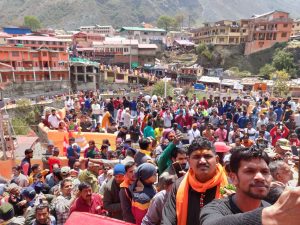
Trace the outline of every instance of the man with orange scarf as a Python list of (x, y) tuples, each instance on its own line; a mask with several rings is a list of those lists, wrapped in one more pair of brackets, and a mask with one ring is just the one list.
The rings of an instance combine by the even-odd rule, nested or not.
[(132, 213), (131, 205), (132, 197), (131, 191), (129, 190), (129, 186), (136, 180), (135, 173), (135, 171), (136, 167), (135, 162), (130, 161), (125, 164), (125, 169), (126, 173), (125, 174), (125, 178), (123, 182), (122, 182), (120, 186), (120, 190), (119, 195), (121, 204), (123, 220), (126, 222), (132, 223), (135, 224), (135, 219)]
[(175, 183), (163, 211), (162, 225), (200, 225), (200, 221), (199, 218), (202, 207), (211, 202), (212, 200), (221, 198), (220, 188), (226, 186), (228, 182), (225, 172), (222, 167), (218, 162), (218, 158), (213, 145), (207, 138), (196, 137), (188, 148), (188, 160), (190, 168), (186, 175), (178, 180)]

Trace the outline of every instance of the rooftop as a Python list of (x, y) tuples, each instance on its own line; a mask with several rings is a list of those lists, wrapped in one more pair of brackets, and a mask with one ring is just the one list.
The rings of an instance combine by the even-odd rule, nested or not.
[(152, 28), (136, 27), (123, 27), (119, 30), (122, 32), (123, 31), (138, 31), (153, 32), (166, 32), (166, 30), (158, 28)]
[(138, 44), (138, 48), (141, 49), (157, 49), (158, 48), (156, 44)]
[(281, 12), (289, 14), (290, 13), (278, 10), (274, 10), (263, 14), (257, 15), (253, 15), (252, 18), (258, 18), (267, 16), (272, 14), (276, 12)]
[(50, 41), (61, 42), (65, 42), (64, 40), (56, 38), (57, 37), (41, 36), (28, 36), (24, 35), (26, 36), (20, 36), (16, 37), (8, 38), (8, 40), (21, 40), (25, 41), (23, 40), (34, 41)]

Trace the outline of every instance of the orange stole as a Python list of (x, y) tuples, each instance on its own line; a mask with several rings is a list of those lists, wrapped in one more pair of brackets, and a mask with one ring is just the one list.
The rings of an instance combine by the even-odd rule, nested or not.
[(214, 198), (219, 199), (222, 197), (220, 191), (220, 187), (225, 187), (228, 183), (226, 174), (224, 170), (220, 164), (217, 164), (216, 171), (217, 169), (216, 175), (211, 179), (205, 183), (201, 183), (198, 181), (196, 179), (194, 172), (190, 169), (187, 174), (186, 174), (179, 187), (176, 196), (176, 209), (177, 221), (177, 225), (186, 225), (187, 220), (188, 206), (188, 199), (189, 187), (193, 188), (196, 191), (200, 193), (205, 193), (207, 190), (217, 186), (216, 194)]

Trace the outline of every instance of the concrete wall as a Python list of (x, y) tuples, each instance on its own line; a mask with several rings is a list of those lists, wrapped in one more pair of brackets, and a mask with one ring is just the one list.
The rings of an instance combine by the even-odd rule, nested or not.
[(30, 97), (43, 95), (44, 96), (51, 96), (63, 93), (67, 93), (69, 91), (70, 87), (70, 81), (38, 81), (36, 82), (35, 82), (13, 83), (6, 87), (4, 92), (3, 90), (3, 97), (6, 98), (15, 98)]

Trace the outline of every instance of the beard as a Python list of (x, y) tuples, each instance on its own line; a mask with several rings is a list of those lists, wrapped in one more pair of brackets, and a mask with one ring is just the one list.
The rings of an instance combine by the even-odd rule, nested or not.
[[(256, 182), (258, 183), (250, 184), (250, 185), (247, 191), (246, 193), (245, 191), (245, 194), (252, 198), (261, 200), (265, 198), (268, 194), (270, 189), (270, 186), (267, 184), (260, 182)], [(260, 188), (265, 189), (265, 191), (255, 192), (257, 191), (253, 190), (255, 188)]]

